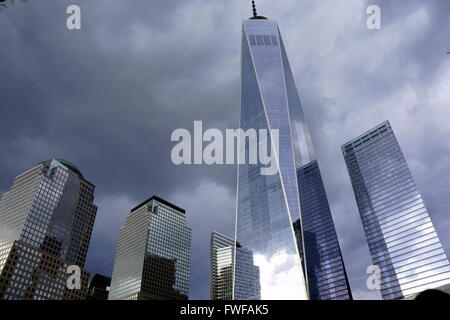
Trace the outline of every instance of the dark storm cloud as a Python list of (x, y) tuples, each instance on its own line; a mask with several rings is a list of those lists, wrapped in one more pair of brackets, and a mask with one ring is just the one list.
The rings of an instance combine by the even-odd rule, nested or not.
[[(235, 169), (231, 167), (176, 167), (171, 163), (170, 152), (173, 145), (170, 141), (171, 132), (177, 128), (191, 129), (194, 120), (203, 120), (205, 127), (231, 128), (237, 124), (239, 93), (239, 19), (234, 29), (235, 36), (217, 34), (222, 6), (204, 5), (200, 2), (153, 2), (137, 1), (131, 5), (121, 2), (97, 1), (82, 5), (82, 30), (75, 32), (65, 29), (65, 8), (70, 2), (55, 4), (43, 1), (27, 3), (5, 12), (1, 20), (1, 74), (9, 81), (2, 86), (1, 153), (2, 176), (0, 190), (5, 191), (17, 173), (44, 159), (55, 156), (71, 160), (81, 168), (85, 176), (96, 185), (96, 201), (99, 207), (88, 264), (96, 272), (111, 273), (118, 231), (131, 207), (154, 193), (185, 207), (191, 215), (188, 221), (194, 221), (193, 279), (204, 277), (202, 281), (192, 281), (192, 297), (207, 298), (208, 252), (209, 232), (228, 226), (223, 233), (233, 233), (234, 201), (229, 194), (235, 182)], [(217, 208), (208, 213), (199, 209), (202, 205), (189, 202), (189, 191), (210, 192), (217, 189)], [(195, 199), (209, 204), (206, 208), (212, 209), (211, 197), (196, 194)], [(201, 189), (211, 181), (217, 181), (217, 188)], [(198, 219), (207, 213), (211, 219)], [(179, 198), (179, 194), (186, 195), (185, 200)], [(208, 225), (200, 227), (206, 220)]]
[[(0, 127), (0, 191), (5, 192), (18, 173), (40, 161), (52, 157), (66, 158), (79, 166), (86, 177), (96, 185), (96, 201), (99, 207), (87, 266), (95, 272), (111, 273), (118, 231), (131, 207), (155, 193), (187, 209), (188, 220), (193, 232), (191, 298), (208, 298), (209, 236), (213, 229), (232, 236), (234, 229), (236, 171), (234, 167), (174, 166), (170, 160), (170, 133), (177, 128), (191, 129), (194, 120), (203, 120), (205, 127), (232, 128), (237, 126), (239, 103), (239, 65), (241, 20), (251, 15), (249, 1), (126, 1), (96, 0), (82, 3), (82, 31), (70, 31), (65, 28), (65, 9), (72, 1), (32, 0), (0, 12), (0, 73), (3, 79), (0, 89), (1, 104)], [(448, 118), (450, 63), (444, 52), (450, 49), (450, 3), (446, 0), (418, 1), (375, 1), (382, 9), (382, 31), (369, 31), (366, 27), (366, 8), (372, 1), (354, 0), (305, 0), (261, 1), (257, 4), (260, 13), (278, 20), (314, 139), (352, 287), (356, 298), (373, 297), (378, 295), (365, 289), (365, 271), (370, 261), (352, 191), (339, 146), (386, 119), (391, 121), (447, 251), (450, 247), (448, 209), (450, 146), (446, 142), (450, 133)]]

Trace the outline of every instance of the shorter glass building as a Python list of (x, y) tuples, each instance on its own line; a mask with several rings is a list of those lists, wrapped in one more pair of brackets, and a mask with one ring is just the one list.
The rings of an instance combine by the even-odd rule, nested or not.
[(125, 226), (121, 228), (118, 246), (116, 252), (109, 296), (109, 300), (188, 300), (191, 245), (191, 229), (186, 226), (185, 210), (178, 207), (161, 198), (153, 196), (131, 210), (126, 219)]
[(211, 300), (232, 300), (233, 278), (234, 252), (234, 240), (223, 235), (217, 232), (213, 232), (211, 235), (210, 272), (210, 296)]
[(260, 267), (256, 265), (253, 251), (243, 247), (238, 243), (236, 243), (235, 268), (233, 289), (234, 291), (233, 300), (261, 300), (261, 276)]
[[(0, 299), (15, 300), (55, 300), (84, 299), (89, 281), (89, 273), (83, 270), (97, 209), (93, 203), (95, 186), (84, 178), (81, 172), (74, 164), (62, 159), (51, 159), (37, 164), (16, 177), (10, 190), (4, 193), (0, 201)], [(66, 282), (70, 275), (66, 269), (74, 264), (81, 269), (81, 289), (68, 289)]]
[(342, 146), (343, 153), (350, 177), (372, 259), (374, 265), (378, 266), (381, 272), (381, 292), (383, 299), (398, 299), (409, 298), (427, 289), (435, 288), (450, 283), (450, 265), (420, 194), (389, 122), (386, 121)]

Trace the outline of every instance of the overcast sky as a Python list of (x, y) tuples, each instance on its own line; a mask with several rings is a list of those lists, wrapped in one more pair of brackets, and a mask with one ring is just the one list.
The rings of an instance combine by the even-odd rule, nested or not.
[[(236, 171), (235, 166), (174, 166), (170, 160), (171, 132), (178, 128), (193, 129), (193, 120), (202, 120), (205, 128), (234, 128), (238, 127), (241, 23), (251, 15), (250, 1), (242, 0), (151, 0), (119, 1), (115, 0), (67, 1), (31, 0), (0, 11), (0, 194), (8, 190), (15, 176), (39, 162), (52, 157), (63, 158), (76, 164), (87, 179), (96, 185), (95, 203), (99, 206), (87, 262), (90, 271), (111, 275), (119, 229), (130, 209), (150, 196), (156, 194), (186, 209), (189, 226), (193, 228), (190, 299), (208, 299), (209, 249), (210, 233), (215, 230), (230, 236), (234, 235)], [(340, 147), (344, 143), (385, 120), (390, 120), (446, 251), (450, 255), (450, 143), (450, 56), (444, 53), (450, 50), (450, 0), (369, 0), (258, 0), (259, 13), (278, 21), (315, 144), (354, 298), (359, 299), (380, 298), (379, 293), (366, 289), (366, 269), (371, 263), (354, 197)], [(66, 27), (66, 6), (82, 3), (82, 30), (69, 32)], [(369, 31), (366, 26), (366, 9), (371, 4), (378, 4), (382, 11), (382, 30)]]

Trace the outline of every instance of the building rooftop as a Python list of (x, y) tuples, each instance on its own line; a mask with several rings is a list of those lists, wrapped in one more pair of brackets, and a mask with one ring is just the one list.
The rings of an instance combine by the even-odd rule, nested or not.
[[(66, 160), (63, 159), (53, 158), (57, 161), (77, 174), (84, 179), (83, 175), (78, 167), (74, 164)], [(41, 162), (48, 165), (52, 160), (53, 159), (49, 159), (48, 160)]]
[(183, 209), (161, 198), (157, 196), (153, 195), (153, 196), (144, 201), (138, 205), (131, 209), (131, 213), (149, 202), (153, 200), (155, 200), (184, 214), (185, 213), (185, 209)]
[(83, 175), (78, 167), (74, 164), (66, 160), (62, 159), (55, 159), (59, 162), (73, 171), (81, 176), (83, 176)]
[(372, 135), (378, 134), (378, 130), (382, 130), (383, 131), (383, 133), (386, 128), (391, 128), (390, 122), (387, 120), (367, 131), (355, 138), (347, 142), (340, 147), (345, 150), (346, 148), (359, 141), (359, 140), (363, 140), (368, 138)]

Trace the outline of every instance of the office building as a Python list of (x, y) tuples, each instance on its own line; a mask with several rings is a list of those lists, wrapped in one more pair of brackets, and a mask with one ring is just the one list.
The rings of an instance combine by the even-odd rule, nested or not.
[(421, 195), (410, 171), (390, 123), (386, 121), (342, 146), (343, 153), (350, 177), (372, 259), (374, 265), (378, 266), (381, 273), (381, 292), (383, 299), (399, 299), (408, 298), (428, 289), (439, 287), (450, 283), (450, 266)]
[(233, 240), (217, 232), (212, 232), (210, 244), (211, 245), (210, 260), (210, 300), (231, 300), (232, 298), (233, 277), (234, 253), (235, 246)]
[(153, 196), (131, 210), (126, 219), (125, 225), (121, 229), (115, 259), (109, 295), (108, 300), (188, 300), (189, 288), (191, 245), (191, 230), (186, 224), (185, 210), (157, 196)]
[[(271, 175), (261, 175), (261, 168), (266, 167), (260, 164), (239, 164), (238, 174), (236, 242), (241, 245), (243, 256), (236, 252), (234, 299), (297, 299), (301, 300), (312, 299), (319, 300), (352, 299), (340, 248), (317, 160), (303, 110), (277, 22), (257, 15), (254, 7), (254, 16), (243, 22), (242, 36), (240, 128), (246, 131), (250, 129), (278, 130), (279, 152), (276, 158), (278, 173)], [(240, 279), (239, 270), (250, 270), (240, 266), (241, 262), (249, 266), (252, 260), (258, 271), (251, 279), (259, 279), (259, 286), (253, 286), (255, 292), (251, 292), (248, 285), (239, 283)], [(247, 157), (257, 141), (246, 139), (239, 152)], [(268, 146), (278, 145), (276, 138), (270, 135)]]
[[(93, 203), (95, 186), (84, 178), (81, 172), (73, 163), (60, 159), (52, 159), (40, 163), (16, 177), (10, 190), (3, 195), (0, 201), (0, 299), (11, 300), (51, 300), (84, 299), (90, 274), (83, 269), (97, 209)], [(72, 274), (67, 272), (69, 266), (76, 266), (80, 268), (81, 289), (70, 289), (67, 285), (68, 277)]]

